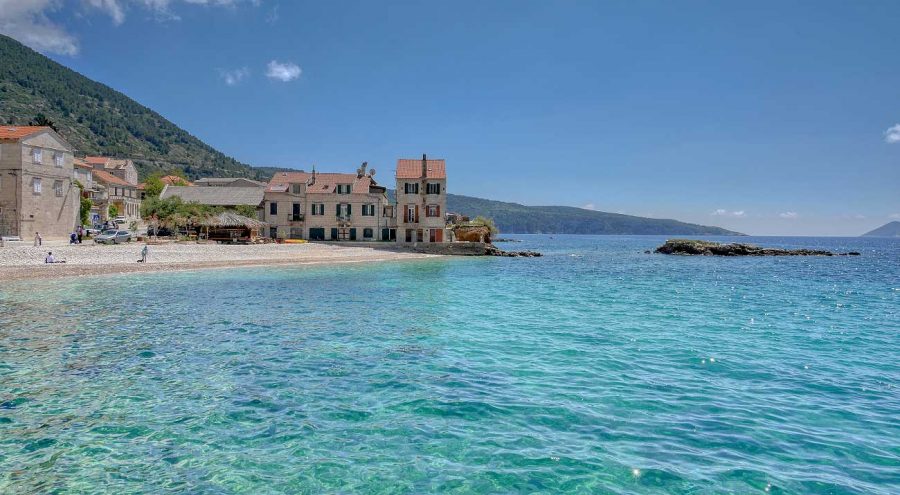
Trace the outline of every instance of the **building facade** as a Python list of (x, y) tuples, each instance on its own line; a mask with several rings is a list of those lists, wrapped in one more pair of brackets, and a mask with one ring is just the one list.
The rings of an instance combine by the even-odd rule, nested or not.
[(266, 189), (262, 219), (269, 224), (269, 236), (275, 238), (342, 241), (392, 241), (396, 239), (396, 220), (393, 207), (388, 201), (386, 188), (377, 184), (373, 177), (375, 172), (367, 170), (367, 164), (363, 164), (355, 174), (304, 172), (276, 172)]
[(104, 171), (123, 180), (129, 184), (137, 186), (138, 182), (138, 173), (136, 167), (131, 159), (117, 159), (108, 157), (96, 156), (88, 156), (83, 159), (95, 169)]
[(112, 221), (119, 219), (124, 219), (126, 223), (136, 222), (140, 221), (141, 194), (136, 183), (130, 183), (104, 170), (95, 167), (92, 172), (93, 180), (97, 190), (94, 194), (94, 201), (97, 206), (101, 222)]
[(432, 243), (449, 242), (450, 240), (446, 226), (446, 194), (447, 180), (445, 159), (429, 159), (423, 154), (422, 159), (398, 159), (396, 173), (396, 182), (398, 241), (409, 243), (421, 242)]
[(49, 127), (23, 126), (2, 126), (0, 130), (0, 236), (17, 236), (24, 239), (30, 238), (38, 231), (43, 238), (65, 238), (72, 232), (77, 224), (80, 192), (74, 182), (73, 147)]

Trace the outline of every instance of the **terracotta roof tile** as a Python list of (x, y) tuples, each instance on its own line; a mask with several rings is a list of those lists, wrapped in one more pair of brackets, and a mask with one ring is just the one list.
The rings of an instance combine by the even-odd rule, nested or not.
[(93, 169), (93, 167), (82, 159), (78, 158), (74, 158), (73, 162), (75, 167), (90, 169)]
[[(396, 175), (397, 179), (422, 179), (422, 159), (398, 159)], [(446, 168), (444, 159), (426, 159), (426, 178), (431, 179), (446, 179)]]
[(2, 126), (0, 129), (0, 139), (7, 140), (18, 140), (31, 135), (44, 131), (51, 130), (49, 127), (43, 126)]
[(92, 174), (95, 181), (123, 186), (135, 187), (135, 185), (131, 184), (124, 180), (109, 173), (104, 170), (94, 169), (93, 174)]
[[(351, 194), (368, 194), (370, 186), (375, 185), (375, 181), (369, 176), (359, 177), (355, 174), (331, 173), (316, 173), (315, 184), (307, 187), (306, 194), (327, 194), (335, 192), (337, 184), (352, 184)], [(277, 172), (269, 182), (266, 192), (286, 192), (290, 184), (307, 183), (312, 176), (312, 173), (304, 172)]]

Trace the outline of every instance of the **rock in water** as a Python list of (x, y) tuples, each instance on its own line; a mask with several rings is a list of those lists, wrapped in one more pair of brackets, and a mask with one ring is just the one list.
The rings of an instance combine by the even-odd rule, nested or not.
[(823, 256), (846, 255), (857, 256), (859, 252), (838, 253), (822, 250), (800, 249), (795, 250), (776, 248), (765, 248), (750, 244), (738, 243), (725, 244), (701, 240), (681, 239), (668, 240), (654, 251), (657, 253), (681, 255), (720, 256)]

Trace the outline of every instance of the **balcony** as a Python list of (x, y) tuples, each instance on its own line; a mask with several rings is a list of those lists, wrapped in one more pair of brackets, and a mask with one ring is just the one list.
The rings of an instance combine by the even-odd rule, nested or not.
[(304, 220), (304, 215), (302, 214), (289, 214), (288, 217), (288, 221), (291, 222), (303, 222)]
[(342, 214), (338, 215), (336, 215), (336, 219), (339, 221), (344, 221), (346, 222), (350, 220), (350, 215)]

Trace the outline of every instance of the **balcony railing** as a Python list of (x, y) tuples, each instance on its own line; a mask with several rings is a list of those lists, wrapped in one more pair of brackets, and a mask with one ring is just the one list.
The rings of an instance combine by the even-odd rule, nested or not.
[(289, 214), (288, 217), (288, 221), (300, 222), (304, 221), (304, 215), (302, 214)]
[(336, 215), (336, 219), (340, 221), (349, 221), (350, 219), (350, 215), (342, 214), (338, 214), (340, 215)]

